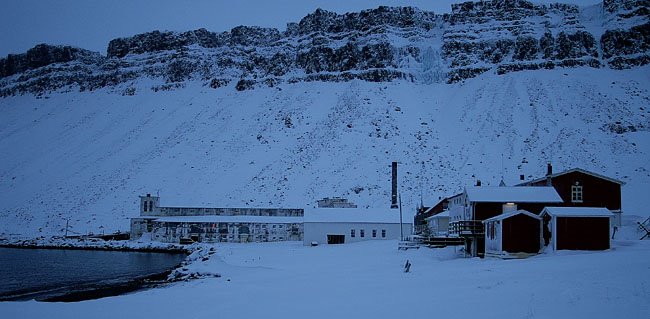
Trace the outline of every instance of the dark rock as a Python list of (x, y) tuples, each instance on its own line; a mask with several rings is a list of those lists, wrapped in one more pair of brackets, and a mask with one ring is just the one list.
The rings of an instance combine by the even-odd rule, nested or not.
[(537, 54), (539, 50), (538, 41), (534, 37), (530, 36), (519, 36), (515, 42), (515, 44), (513, 56), (512, 60), (533, 60), (537, 58)]
[(447, 83), (453, 83), (477, 76), (490, 70), (490, 68), (467, 68), (455, 69), (448, 73)]
[(9, 76), (29, 70), (35, 69), (55, 63), (64, 63), (76, 61), (85, 64), (91, 64), (99, 62), (103, 59), (98, 53), (69, 46), (56, 46), (44, 44), (39, 44), (32, 48), (23, 54), (10, 54), (5, 58), (0, 60), (0, 78)]
[(218, 88), (228, 85), (230, 82), (230, 80), (228, 79), (215, 79), (217, 78), (210, 80), (210, 87), (215, 89)]
[(254, 85), (257, 83), (254, 80), (242, 79), (237, 82), (236, 87), (235, 87), (237, 91), (241, 91), (254, 89)]
[(629, 30), (607, 30), (601, 37), (601, 44), (603, 52), (603, 56), (606, 58), (610, 58), (614, 56), (627, 55), (648, 52), (650, 49), (650, 23), (640, 25), (631, 27)]

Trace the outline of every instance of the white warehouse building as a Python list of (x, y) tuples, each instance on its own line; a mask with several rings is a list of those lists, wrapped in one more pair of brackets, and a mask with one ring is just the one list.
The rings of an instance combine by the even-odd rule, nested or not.
[(412, 227), (412, 222), (406, 222), (402, 223), (402, 232), (400, 232), (400, 221), (399, 210), (393, 209), (349, 208), (312, 208), (305, 210), (304, 217), (304, 234), (303, 241), (305, 245), (309, 245), (313, 243), (324, 244), (337, 244), (350, 243), (368, 240), (393, 240), (411, 235)]

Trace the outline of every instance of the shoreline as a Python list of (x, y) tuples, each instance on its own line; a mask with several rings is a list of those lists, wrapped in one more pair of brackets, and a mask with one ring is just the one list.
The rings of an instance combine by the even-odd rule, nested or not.
[(40, 302), (75, 302), (98, 299), (106, 297), (116, 296), (158, 287), (171, 283), (168, 279), (168, 277), (178, 265), (175, 268), (158, 273), (137, 277), (120, 282), (106, 283), (97, 282), (91, 283), (87, 283), (76, 289), (71, 289), (60, 291), (53, 290), (31, 291), (15, 291), (13, 295), (8, 295), (0, 296), (0, 302), (16, 302), (34, 300)]
[(8, 244), (4, 243), (0, 244), (0, 248), (29, 249), (45, 249), (68, 250), (78, 250), (101, 251), (113, 251), (136, 252), (168, 253), (181, 254), (190, 254), (194, 251), (190, 248), (180, 247), (139, 247), (117, 246), (84, 246), (62, 245), (51, 245), (29, 244)]
[(95, 238), (71, 237), (62, 237), (54, 236), (52, 237), (43, 237), (22, 239), (0, 238), (0, 247), (5, 248), (30, 249), (55, 249), (88, 250), (119, 251), (142, 252), (179, 253), (191, 254), (196, 248), (195, 246), (151, 241), (119, 240), (107, 240)]
[(76, 302), (99, 299), (102, 298), (122, 295), (130, 293), (159, 287), (171, 283), (168, 279), (173, 270), (168, 270), (163, 272), (146, 276), (134, 278), (125, 282), (110, 284), (92, 286), (81, 290), (68, 292), (60, 295), (42, 298), (34, 298), (34, 300), (41, 302)]
[(58, 294), (45, 291), (21, 292), (13, 296), (0, 296), (0, 302), (11, 302), (33, 300), (41, 302), (77, 302), (127, 294), (134, 292), (155, 288), (179, 281), (185, 281), (207, 277), (220, 277), (220, 274), (194, 272), (187, 268), (195, 261), (205, 260), (215, 252), (214, 246), (206, 247), (202, 245), (187, 245), (165, 244), (154, 242), (108, 241), (95, 241), (63, 239), (51, 239), (47, 240), (0, 241), (0, 248), (23, 249), (79, 250), (98, 251), (114, 251), (152, 253), (185, 254), (185, 258), (178, 264), (163, 272), (137, 277), (120, 282), (112, 283), (105, 283), (97, 282), (87, 284), (77, 290), (72, 290)]

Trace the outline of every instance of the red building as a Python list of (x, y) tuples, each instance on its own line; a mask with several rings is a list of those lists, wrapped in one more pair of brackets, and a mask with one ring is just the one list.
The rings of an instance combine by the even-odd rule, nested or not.
[(614, 216), (612, 222), (612, 226), (620, 226), (622, 209), (621, 200), (621, 186), (625, 184), (624, 182), (578, 168), (575, 168), (558, 173), (553, 173), (551, 164), (548, 164), (546, 177), (540, 178), (517, 185), (518, 186), (552, 186), (557, 192), (563, 200), (562, 204), (556, 206), (571, 207), (603, 207), (608, 209)]
[(433, 216), (440, 213), (446, 209), (449, 203), (448, 198), (444, 198), (439, 201), (435, 206), (431, 207), (425, 207), (423, 206), (418, 209), (414, 218), (414, 226), (415, 234), (421, 234), (426, 232), (427, 226), (426, 218)]
[(585, 207), (547, 207), (542, 211), (541, 215), (543, 222), (543, 241), (545, 246), (549, 246), (556, 250), (604, 250), (610, 248), (610, 221), (612, 214), (607, 208)]
[[(449, 228), (451, 235), (464, 238), (467, 253), (472, 256), (482, 256), (485, 251), (487, 235), (492, 242), (495, 254), (516, 253), (519, 248), (522, 253), (532, 253), (536, 246), (530, 238), (534, 237), (539, 238), (542, 245), (548, 246), (551, 239), (553, 249), (597, 250), (609, 249), (610, 227), (620, 226), (622, 209), (621, 202), (621, 187), (624, 182), (578, 168), (553, 174), (552, 166), (548, 163), (546, 176), (511, 187), (467, 187), (460, 196), (448, 201), (448, 207), (451, 218)], [(529, 217), (531, 213), (539, 217), (544, 210), (540, 231), (529, 232), (516, 229), (536, 223)], [(494, 237), (494, 232), (490, 233), (498, 224), (500, 228), (499, 238)], [(523, 249), (512, 243), (528, 241)], [(566, 209), (554, 211), (552, 207), (560, 207)], [(517, 214), (514, 211), (525, 211)]]

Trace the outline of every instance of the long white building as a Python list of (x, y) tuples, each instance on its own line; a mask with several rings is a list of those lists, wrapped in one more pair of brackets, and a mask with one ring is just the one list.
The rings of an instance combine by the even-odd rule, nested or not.
[(400, 233), (400, 225), (399, 210), (386, 208), (382, 209), (358, 208), (313, 208), (311, 209), (306, 209), (304, 217), (304, 244), (309, 245), (313, 243), (324, 244), (335, 244), (350, 243), (368, 240), (391, 240), (400, 239), (400, 236), (411, 236), (412, 222), (409, 221), (402, 224), (402, 230)]
[(141, 197), (140, 216), (131, 219), (131, 238), (136, 239), (149, 232), (152, 240), (173, 243), (208, 242), (257, 242), (280, 241), (299, 241), (303, 239), (303, 209), (259, 208), (220, 208), (198, 207), (163, 207), (159, 205), (160, 197), (149, 194)]

